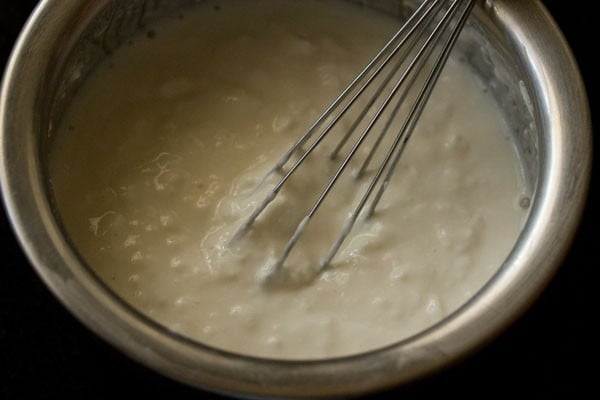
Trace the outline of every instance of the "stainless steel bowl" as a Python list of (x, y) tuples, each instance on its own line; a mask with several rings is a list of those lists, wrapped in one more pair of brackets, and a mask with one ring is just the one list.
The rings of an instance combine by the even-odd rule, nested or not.
[[(519, 316), (536, 297), (556, 270), (569, 245), (583, 209), (591, 167), (591, 125), (585, 91), (576, 66), (564, 39), (539, 1), (488, 0), (479, 4), (459, 44), (461, 55), (488, 84), (510, 121), (528, 185), (522, 201), (530, 210), (526, 225), (512, 253), (489, 283), (464, 306), (428, 330), (391, 346), (351, 357), (313, 361), (275, 361), (237, 355), (219, 351), (174, 334), (132, 309), (99, 281), (72, 246), (57, 216), (47, 178), (46, 159), (56, 125), (74, 93), (97, 63), (142, 26), (173, 11), (182, 12), (195, 0), (147, 1), (83, 0), (46, 0), (41, 2), (23, 31), (5, 73), (0, 102), (0, 161), (2, 189), (7, 209), (19, 240), (36, 270), (58, 298), (90, 328), (130, 356), (160, 372), (181, 381), (210, 390), (248, 396), (297, 397), (354, 395), (405, 382), (443, 366), (480, 346)], [(359, 1), (400, 16), (407, 8), (402, 0)]]

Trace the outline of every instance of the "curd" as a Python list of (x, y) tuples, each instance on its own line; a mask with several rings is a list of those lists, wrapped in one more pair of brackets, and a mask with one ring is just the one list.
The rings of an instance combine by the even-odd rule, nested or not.
[[(67, 111), (53, 145), (50, 162), (51, 180), (56, 202), (68, 234), (87, 263), (121, 298), (167, 328), (219, 349), (264, 357), (306, 359), (346, 355), (382, 347), (412, 335), (441, 320), (475, 294), (500, 267), (516, 240), (527, 212), (519, 205), (523, 187), (518, 161), (499, 107), (467, 66), (451, 58), (402, 158), (392, 182), (372, 219), (360, 219), (328, 269), (308, 282), (290, 280), (289, 285), (267, 289), (258, 278), (281, 254), (281, 250), (339, 163), (327, 158), (330, 142), (307, 160), (242, 239), (230, 245), (230, 238), (280, 176), (275, 175), (255, 189), (270, 168), (400, 26), (396, 19), (341, 1), (233, 0), (199, 5), (182, 18), (174, 17), (133, 38), (94, 71)], [(370, 178), (373, 170), (356, 183), (350, 174), (339, 181), (285, 264), (286, 271), (310, 272), (325, 255)]]

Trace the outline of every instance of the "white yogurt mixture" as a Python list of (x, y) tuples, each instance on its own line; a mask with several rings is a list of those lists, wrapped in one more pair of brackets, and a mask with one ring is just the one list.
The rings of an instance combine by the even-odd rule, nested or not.
[[(475, 294), (500, 266), (515, 242), (526, 213), (518, 204), (524, 186), (505, 123), (496, 104), (464, 64), (451, 60), (401, 161), (391, 185), (372, 219), (360, 219), (329, 268), (309, 283), (270, 288), (259, 284), (256, 277), (272, 264), (339, 161), (328, 160), (323, 149), (308, 160), (242, 239), (229, 246), (229, 239), (279, 177), (275, 175), (254, 191), (265, 173), (397, 29), (399, 21), (339, 1), (234, 0), (202, 5), (181, 17), (165, 21), (126, 44), (97, 69), (70, 106), (55, 140), (50, 165), (54, 195), (68, 233), (91, 268), (128, 303), (172, 330), (221, 349), (258, 356), (299, 359), (347, 355), (384, 346), (414, 334), (445, 317)], [(357, 183), (350, 176), (342, 178), (285, 264), (287, 272), (312, 270), (324, 256), (373, 171)]]

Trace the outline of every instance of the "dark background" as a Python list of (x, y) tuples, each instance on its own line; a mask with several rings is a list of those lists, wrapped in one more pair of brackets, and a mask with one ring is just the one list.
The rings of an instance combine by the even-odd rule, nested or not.
[[(597, 201), (598, 163), (595, 163), (590, 196), (582, 224), (571, 250), (555, 278), (532, 308), (515, 324), (491, 344), (458, 365), (406, 387), (378, 395), (372, 398), (396, 397), (417, 398), (443, 395), (452, 397), (524, 396), (545, 397), (582, 397), (586, 393), (598, 393), (594, 380), (598, 378), (598, 335), (591, 323), (598, 321), (597, 287), (600, 282), (591, 275), (598, 266), (597, 256), (592, 247), (592, 232), (596, 227), (592, 212)], [(0, 276), (0, 399), (86, 398), (101, 399), (117, 395), (186, 398), (220, 398), (214, 395), (197, 391), (163, 377), (135, 363), (98, 338), (74, 318), (50, 293), (36, 275), (21, 251), (8, 224), (4, 210), (0, 210), (0, 239), (3, 246)], [(583, 10), (583, 5), (592, 3), (555, 0), (545, 0), (546, 4), (569, 41), (580, 66), (588, 91), (593, 116), (598, 123), (598, 93), (595, 89), (598, 71), (597, 54), (597, 30), (593, 26), (594, 12)], [(0, 0), (0, 68), (3, 69), (13, 44), (35, 1)], [(598, 155), (597, 140), (594, 146)]]

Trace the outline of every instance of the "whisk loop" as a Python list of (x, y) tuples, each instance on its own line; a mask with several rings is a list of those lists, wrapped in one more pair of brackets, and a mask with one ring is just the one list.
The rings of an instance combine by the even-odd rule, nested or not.
[[(270, 282), (283, 267), (288, 257), (312, 218), (358, 151), (379, 121), (386, 115), (387, 119), (356, 175), (356, 180), (363, 177), (384, 139), (389, 133), (402, 107), (408, 104), (409, 110), (366, 189), (317, 269), (314, 278), (328, 267), (351, 231), (364, 208), (369, 204), (364, 214), (367, 218), (373, 215), (379, 202), (390, 183), (392, 176), (453, 47), (474, 5), (476, 0), (424, 0), (397, 32), (358, 75), (281, 158), (267, 176), (277, 172), (282, 172), (282, 177), (234, 235), (234, 241), (240, 238), (273, 201), (289, 179), (346, 114), (351, 107), (363, 96), (369, 98), (365, 105), (331, 153), (330, 158), (335, 160), (359, 127), (364, 125), (354, 143), (308, 212), (301, 220), (280, 256), (263, 277), (263, 282)], [(286, 172), (282, 171), (296, 152), (301, 154)], [(376, 84), (374, 92), (368, 96), (367, 89)], [(303, 151), (303, 147), (316, 134), (316, 138)], [(386, 112), (392, 103), (391, 112)], [(422, 86), (415, 88), (418, 81)], [(379, 78), (383, 71), (385, 77)], [(411, 102), (407, 101), (412, 94)]]

